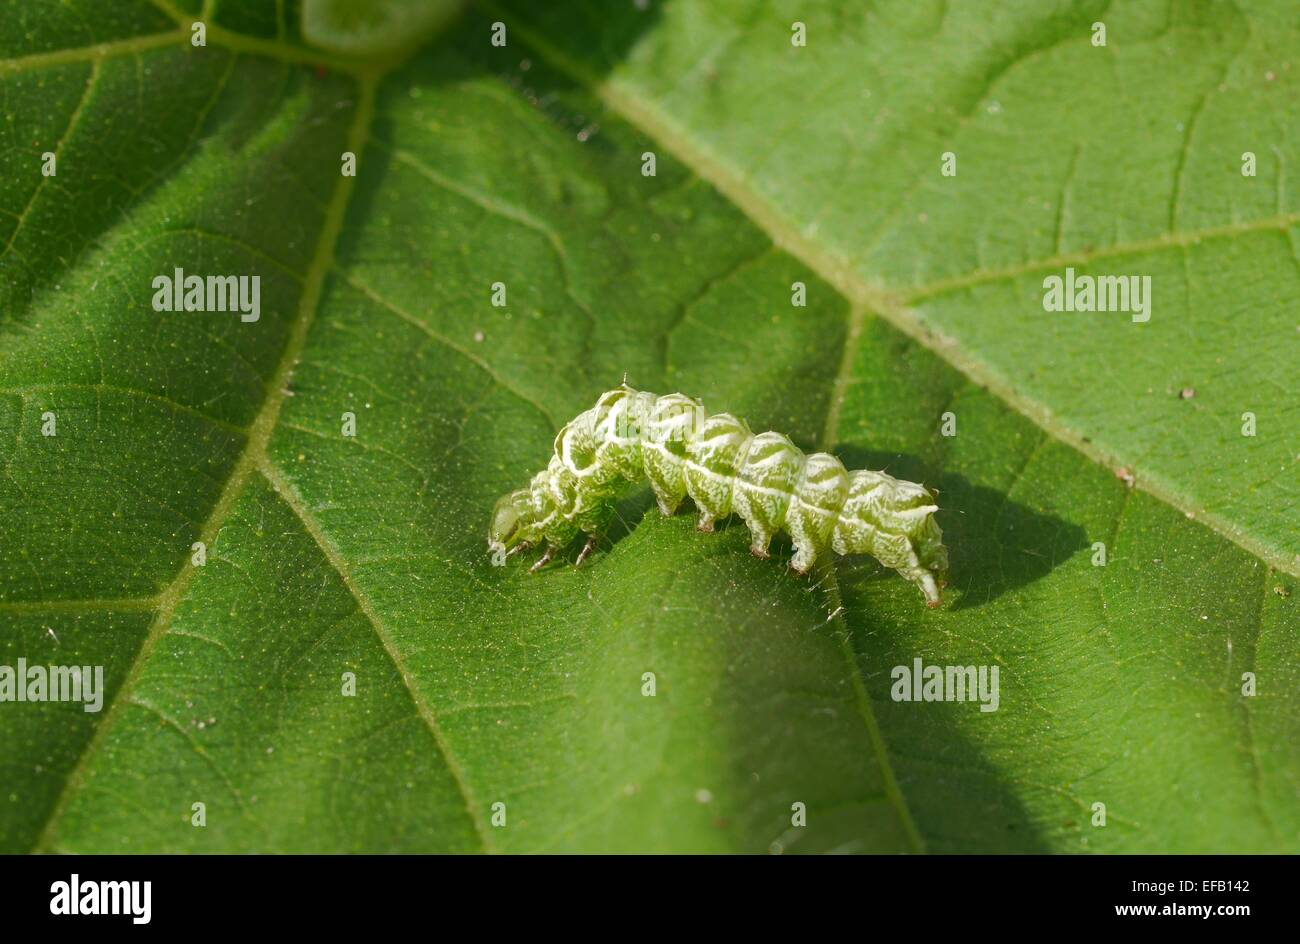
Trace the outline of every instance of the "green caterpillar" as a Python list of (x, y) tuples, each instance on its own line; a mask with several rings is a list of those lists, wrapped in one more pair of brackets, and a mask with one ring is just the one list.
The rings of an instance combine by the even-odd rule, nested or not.
[(608, 523), (619, 495), (644, 475), (648, 478), (663, 515), (672, 515), (687, 494), (700, 510), (699, 531), (710, 532), (716, 520), (737, 512), (751, 531), (753, 555), (767, 559), (770, 541), (781, 529), (790, 533), (796, 551), (790, 566), (805, 575), (828, 548), (840, 554), (868, 553), (919, 587), (929, 607), (938, 607), (948, 565), (933, 494), (923, 486), (874, 471), (848, 472), (838, 459), (826, 453), (803, 454), (785, 435), (770, 431), (754, 435), (744, 421), (725, 413), (708, 415), (699, 400), (677, 393), (659, 397), (624, 385), (601, 396), (595, 407), (579, 415), (558, 433), (547, 469), (534, 476), (529, 486), (506, 494), (495, 505), (489, 531), (489, 548), (498, 562), (545, 539), (548, 548), (531, 569), (538, 570), (581, 531), (589, 537), (577, 561), (581, 565)]

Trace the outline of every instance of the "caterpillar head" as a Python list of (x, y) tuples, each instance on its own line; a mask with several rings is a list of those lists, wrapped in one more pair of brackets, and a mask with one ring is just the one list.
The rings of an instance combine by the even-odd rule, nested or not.
[(933, 516), (938, 509), (936, 496), (922, 485), (898, 482), (894, 488), (885, 492), (884, 512), (898, 523), (901, 533), (907, 537), (919, 563), (920, 573), (909, 576), (922, 590), (929, 607), (939, 606), (941, 589), (945, 586), (948, 567), (948, 554), (943, 542), (941, 529)]
[(942, 542), (942, 533), (934, 517), (938, 509), (936, 496), (922, 485), (895, 479), (883, 472), (860, 471), (851, 473), (850, 495), (843, 512), (859, 519), (864, 526), (856, 541), (850, 540), (846, 549), (855, 552), (864, 550), (914, 583), (922, 592), (929, 607), (939, 606), (948, 568), (948, 553)]
[(489, 550), (508, 552), (517, 546), (535, 544), (541, 537), (529, 489), (521, 489), (509, 493), (498, 500), (493, 510), (488, 538)]
[(933, 608), (940, 603), (939, 592), (947, 584), (948, 553), (943, 541), (941, 530), (931, 512), (926, 514), (923, 522), (913, 535), (912, 539), (919, 563), (934, 583), (933, 595), (928, 591), (927, 582), (922, 579), (922, 590), (926, 593), (927, 605)]

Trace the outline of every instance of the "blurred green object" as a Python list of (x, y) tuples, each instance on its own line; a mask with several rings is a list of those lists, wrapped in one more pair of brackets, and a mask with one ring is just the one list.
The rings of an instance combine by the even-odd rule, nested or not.
[(302, 34), (306, 41), (321, 48), (345, 54), (364, 55), (398, 48), (424, 38), (445, 25), (465, 7), (462, 0), (340, 0), (304, 0), (302, 8)]

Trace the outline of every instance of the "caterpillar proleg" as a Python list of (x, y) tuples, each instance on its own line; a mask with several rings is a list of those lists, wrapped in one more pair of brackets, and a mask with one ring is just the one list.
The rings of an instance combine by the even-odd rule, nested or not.
[(936, 497), (923, 486), (876, 471), (847, 471), (839, 459), (827, 453), (804, 454), (785, 435), (770, 431), (754, 435), (744, 421), (726, 413), (709, 415), (699, 400), (677, 393), (660, 396), (623, 385), (602, 395), (595, 406), (579, 415), (557, 434), (549, 464), (526, 487), (504, 495), (493, 509), (488, 542), (493, 553), (511, 555), (545, 541), (548, 547), (532, 569), (539, 569), (581, 532), (589, 538), (577, 562), (583, 561), (610, 520), (617, 500), (629, 486), (647, 477), (663, 515), (672, 515), (688, 494), (699, 511), (698, 530), (712, 532), (715, 521), (736, 512), (750, 529), (752, 554), (767, 559), (771, 539), (782, 530), (790, 533), (795, 551), (790, 567), (805, 575), (828, 549), (842, 555), (867, 553), (918, 586), (929, 607), (938, 607), (949, 561), (934, 514)]

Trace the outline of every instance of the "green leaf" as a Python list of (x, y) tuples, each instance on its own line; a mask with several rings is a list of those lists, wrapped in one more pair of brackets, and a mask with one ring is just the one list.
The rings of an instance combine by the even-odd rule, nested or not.
[[(1296, 851), (1300, 846), (1300, 727), (1292, 465), (1284, 324), (1296, 268), (1281, 255), (1295, 209), (1264, 156), (1288, 153), (1289, 21), (1205, 5), (1194, 22), (1142, 23), (1140, 11), (1033, 7), (972, 28), (973, 4), (925, 20), (925, 4), (876, 5), (867, 21), (808, 8), (809, 46), (789, 46), (791, 13), (763, 4), (723, 4), (473, 12), (403, 63), (311, 50), (286, 9), (222, 1), (200, 9), (129, 3), (1, 6), (0, 286), (0, 664), (104, 666), (104, 711), (68, 702), (0, 702), (0, 849), (7, 851)], [(687, 514), (661, 519), (643, 489), (619, 506), (619, 525), (584, 567), (493, 567), (483, 542), (491, 503), (544, 465), (557, 429), (625, 375), (638, 388), (689, 393), (812, 448), (938, 487), (953, 569), (946, 607), (928, 612), (912, 587), (866, 558), (843, 558), (808, 580), (753, 557), (740, 523), (701, 536)], [(1156, 276), (1152, 322), (1041, 310), (1042, 261), (1055, 258)], [(1173, 204), (1160, 149), (1192, 79), (1216, 65), (1229, 89), (1272, 50), (1274, 84), (1236, 107), (1209, 94), (1182, 157)], [(154, 310), (152, 279), (175, 272), (260, 276), (261, 314)], [(998, 667), (1000, 703), (894, 701), (892, 670), (912, 663)], [(1081, 142), (1063, 220), (1025, 201), (1063, 192), (1048, 170), (1061, 142)], [(1229, 180), (1239, 158), (1212, 150), (1229, 118), (1261, 155), (1259, 178)], [(1111, 104), (1090, 128), (1064, 124), (1058, 104), (1092, 82)], [(1260, 419), (1253, 440), (1219, 428), (1242, 400)], [(958, 177), (938, 177), (940, 151), (959, 153)], [(1096, 18), (1111, 26), (1106, 49), (1086, 40)], [(207, 46), (190, 45), (193, 18), (209, 22)], [(506, 47), (488, 41), (495, 20), (508, 24)], [(808, 286), (807, 306), (790, 305), (792, 282)]]

